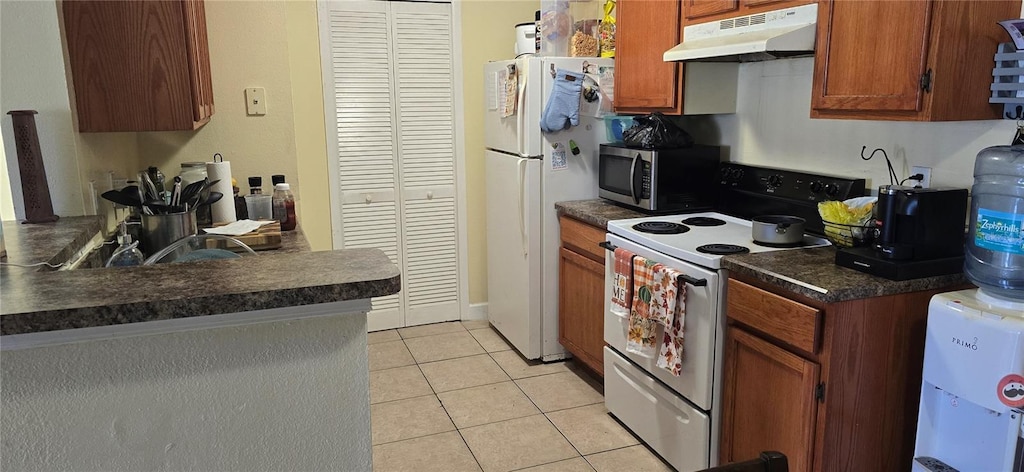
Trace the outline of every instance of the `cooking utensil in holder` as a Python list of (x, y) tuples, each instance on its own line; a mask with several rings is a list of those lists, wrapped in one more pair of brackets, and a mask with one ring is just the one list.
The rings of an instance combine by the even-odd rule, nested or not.
[[(145, 214), (141, 215), (142, 224), (141, 239), (142, 252), (147, 255), (151, 255), (169, 246), (180, 239), (197, 234), (196, 211), (149, 215)], [(183, 248), (182, 252), (187, 252)]]

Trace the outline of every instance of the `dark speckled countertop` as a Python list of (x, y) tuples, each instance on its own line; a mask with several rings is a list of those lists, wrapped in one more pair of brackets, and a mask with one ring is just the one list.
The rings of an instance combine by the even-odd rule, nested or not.
[(637, 211), (616, 205), (603, 199), (556, 202), (555, 206), (559, 215), (568, 216), (601, 228), (606, 228), (608, 221), (612, 220), (638, 218), (646, 215)]
[(832, 247), (788, 250), (739, 255), (725, 256), (721, 266), (735, 273), (742, 274), (822, 302), (828, 303), (928, 290), (956, 286), (969, 283), (962, 273), (950, 275), (900, 281), (889, 280), (835, 265), (834, 261), (836, 249)]
[[(901, 281), (893, 281), (834, 265), (835, 247), (785, 250), (750, 254), (724, 256), (721, 267), (813, 299), (827, 303), (889, 295), (964, 285), (969, 282), (963, 274), (959, 274)], [(555, 204), (558, 213), (604, 228), (610, 220), (635, 218), (645, 216), (639, 212), (615, 205), (603, 199), (560, 202)]]
[[(0, 334), (8, 335), (101, 326), (315, 304), (396, 294), (401, 288), (400, 271), (378, 248), (312, 252), (300, 230), (283, 234), (283, 248), (233, 260), (201, 261), (140, 267), (58, 271), (43, 271), (4, 266), (0, 273)], [(45, 260), (61, 262), (85, 243), (101, 226), (97, 217), (81, 217), (97, 220), (95, 225), (72, 218), (61, 218), (62, 225), (21, 225), (4, 221), (4, 237), (10, 256), (8, 262), (24, 263)]]

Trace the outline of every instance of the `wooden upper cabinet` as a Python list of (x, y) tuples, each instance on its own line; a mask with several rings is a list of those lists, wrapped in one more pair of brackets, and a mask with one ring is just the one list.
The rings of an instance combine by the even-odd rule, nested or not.
[(194, 130), (208, 122), (214, 111), (204, 4), (201, 0), (166, 1), (62, 1), (65, 33), (80, 132)]
[(684, 0), (685, 4), (685, 19), (692, 20), (718, 14), (733, 12), (739, 10), (739, 4), (738, 0)]
[(683, 26), (720, 20), (761, 13), (768, 11), (794, 7), (807, 4), (815, 3), (815, 0), (683, 0), (684, 4), (682, 19)]
[(619, 0), (617, 4), (616, 32), (615, 83), (614, 107), (617, 112), (646, 113), (656, 111), (678, 115), (682, 110), (682, 64), (663, 61), (663, 53), (681, 42), (680, 19), (680, 2), (660, 0)]
[(1002, 33), (995, 21), (1019, 16), (1021, 1), (925, 0), (821, 0), (819, 6), (815, 69), (812, 91), (812, 117), (935, 121), (948, 120), (999, 119), (998, 109), (988, 103), (993, 55)]

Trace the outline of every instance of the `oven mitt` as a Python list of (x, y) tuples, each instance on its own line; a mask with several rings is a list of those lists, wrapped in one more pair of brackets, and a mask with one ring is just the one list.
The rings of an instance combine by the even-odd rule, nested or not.
[(548, 133), (562, 130), (579, 124), (579, 115), (582, 80), (582, 75), (573, 73), (559, 68), (556, 72), (554, 84), (547, 104), (541, 118), (541, 130)]

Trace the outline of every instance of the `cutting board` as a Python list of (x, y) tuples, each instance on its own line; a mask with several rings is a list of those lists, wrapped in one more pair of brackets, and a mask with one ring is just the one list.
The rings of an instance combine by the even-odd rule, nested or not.
[[(282, 238), (280, 222), (276, 221), (272, 223), (264, 225), (252, 232), (237, 236), (232, 236), (247, 245), (255, 251), (276, 249), (282, 247)], [(230, 241), (213, 239), (207, 239), (207, 248), (214, 248), (225, 249), (237, 252), (244, 252), (244, 249)], [(215, 223), (214, 227), (222, 226), (227, 223)]]

